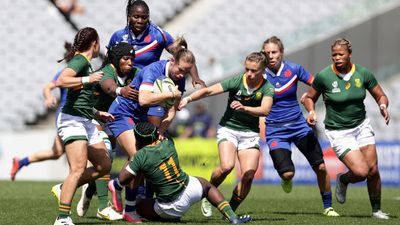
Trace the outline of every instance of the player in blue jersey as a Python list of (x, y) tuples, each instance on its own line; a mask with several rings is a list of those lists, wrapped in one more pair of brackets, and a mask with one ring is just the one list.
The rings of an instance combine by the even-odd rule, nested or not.
[[(135, 55), (135, 67), (142, 68), (150, 64), (159, 60), (164, 49), (165, 49), (172, 54), (177, 50), (176, 46), (181, 47), (178, 45), (174, 45), (174, 40), (171, 35), (150, 21), (150, 11), (148, 6), (145, 1), (139, 0), (128, 0), (126, 10), (127, 24), (124, 28), (117, 31), (113, 34), (109, 42), (109, 46), (112, 46), (120, 42), (126, 42), (134, 46), (136, 52)], [(160, 106), (154, 106), (148, 110), (149, 121), (158, 126), (159, 126), (166, 111)], [(197, 84), (205, 87), (205, 83), (199, 78), (196, 65), (194, 64), (190, 71), (193, 87)]]
[[(159, 127), (160, 133), (164, 134), (175, 115), (181, 95), (185, 89), (185, 76), (188, 74), (195, 63), (194, 55), (187, 48), (181, 47), (174, 54), (172, 59), (168, 60), (163, 60), (155, 62), (143, 68), (134, 79), (130, 85), (139, 91), (139, 96), (138, 101), (128, 99), (122, 96), (118, 96), (110, 107), (109, 112), (115, 116), (115, 121), (109, 123), (108, 126), (116, 138), (118, 143), (127, 153), (131, 157), (136, 153), (135, 140), (133, 130), (134, 124), (141, 121), (147, 121), (147, 112), (149, 106), (155, 105), (172, 98), (176, 100), (174, 106), (168, 109)], [(126, 188), (126, 201), (124, 213), (124, 219), (131, 222), (136, 222), (140, 220), (135, 211), (136, 208), (135, 203), (136, 198), (135, 189)], [(173, 92), (163, 93), (153, 93), (153, 84), (156, 79), (160, 79), (168, 77), (174, 81), (178, 88), (174, 88)], [(117, 211), (122, 211), (122, 205), (115, 205)], [(186, 42), (182, 38), (182, 42), (176, 42), (183, 44)]]
[[(59, 158), (64, 152), (64, 147), (62, 144), (60, 137), (57, 134), (54, 139), (54, 142), (51, 150), (44, 150), (33, 153), (26, 157), (21, 158), (15, 157), (13, 159), (11, 173), (11, 180), (14, 181), (16, 176), (20, 169), (32, 163), (39, 162), (47, 160), (55, 160)], [(43, 89), (44, 103), (47, 109), (51, 109), (57, 106), (58, 100), (51, 92), (53, 89), (57, 88), (56, 82), (62, 70), (60, 70), (53, 78)], [(59, 88), (60, 94), (58, 108), (56, 112), (56, 119), (66, 100), (66, 88)], [(65, 41), (64, 47), (67, 53), (71, 47), (71, 43)]]
[(266, 139), (274, 166), (282, 180), (281, 184), (283, 189), (286, 193), (290, 193), (292, 188), (292, 180), (295, 173), (295, 169), (291, 157), (291, 144), (295, 144), (306, 158), (316, 174), (324, 208), (323, 214), (326, 216), (340, 216), (332, 209), (332, 197), (330, 183), (330, 178), (324, 162), (322, 150), (317, 138), (312, 130), (308, 125), (301, 111), (297, 98), (297, 85), (299, 81), (311, 86), (314, 77), (300, 65), (293, 63), (289, 61), (283, 60), (284, 50), (283, 44), (278, 37), (273, 36), (264, 41), (262, 48), (268, 59), (268, 65), (266, 71), (266, 77), (275, 88), (274, 102), (271, 111), (265, 120), (266, 126)]

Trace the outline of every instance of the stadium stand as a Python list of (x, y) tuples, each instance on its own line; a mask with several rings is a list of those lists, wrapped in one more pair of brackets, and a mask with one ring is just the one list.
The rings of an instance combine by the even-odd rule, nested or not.
[[(217, 1), (201, 0), (186, 0), (182, 1), (166, 0), (161, 1), (153, 0), (146, 0), (151, 9), (151, 19), (173, 35), (184, 34), (189, 43), (189, 47), (197, 55), (197, 62), (200, 72), (204, 69), (210, 57), (215, 57), (222, 65), (227, 76), (241, 67), (242, 56), (251, 51), (258, 51), (263, 40), (269, 35), (278, 35), (284, 40), (287, 54), (309, 43), (320, 39), (323, 35), (327, 36), (361, 20), (366, 20), (381, 10), (400, 3), (400, 0), (360, 0), (348, 1), (344, 0), (330, 1), (309, 0), (305, 1), (288, 0), (283, 3), (278, 0), (270, 0), (267, 5), (264, 0), (252, 0), (251, 4), (238, 0), (221, 0)], [(54, 7), (50, 0), (29, 1), (25, 0), (4, 0), (0, 12), (0, 19), (7, 22), (1, 26), (0, 33), (4, 40), (0, 43), (0, 49), (3, 54), (0, 65), (3, 69), (2, 78), (9, 77), (13, 79), (4, 79), (0, 86), (0, 103), (7, 108), (0, 111), (0, 116), (7, 119), (0, 120), (0, 130), (20, 130), (26, 128), (25, 123), (35, 122), (37, 116), (47, 113), (42, 102), (41, 92), (42, 86), (63, 66), (55, 62), (63, 55), (63, 43), (66, 39), (71, 41), (75, 32), (71, 27)], [(103, 52), (111, 34), (126, 24), (125, 8), (126, 0), (112, 1), (85, 0), (80, 2), (85, 8), (84, 14), (71, 15), (71, 19), (79, 28), (90, 26), (97, 28), (101, 39)], [(201, 10), (197, 7), (206, 3), (211, 6), (208, 10)], [(205, 82), (210, 83), (216, 82), (205, 75)], [(27, 62), (25, 66), (21, 64)]]
[(42, 115), (46, 113), (41, 92), (43, 87), (62, 66), (57, 64), (56, 60), (62, 58), (63, 52), (63, 41), (72, 39), (75, 32), (69, 25), (65, 23), (64, 19), (57, 11), (49, 1), (10, 0), (6, 0), (1, 3), (0, 12), (1, 21), (7, 21), (2, 23), (0, 30), (0, 35), (2, 38), (0, 45), (0, 50), (2, 54), (0, 65), (3, 70), (1, 77), (2, 81), (0, 85), (0, 103), (3, 107), (0, 111), (0, 130), (20, 130), (26, 128), (25, 123), (29, 123), (35, 121), (38, 115)]

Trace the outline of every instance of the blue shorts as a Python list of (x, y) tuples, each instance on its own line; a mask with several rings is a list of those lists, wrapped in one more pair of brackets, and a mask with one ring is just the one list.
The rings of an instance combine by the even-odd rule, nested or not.
[(115, 120), (111, 122), (108, 122), (107, 125), (109, 129), (112, 133), (115, 138), (119, 136), (122, 133), (127, 130), (130, 130), (134, 128), (135, 126), (135, 122), (133, 118), (132, 117), (124, 116), (115, 116)]
[(277, 149), (284, 149), (291, 150), (291, 143), (295, 143), (299, 140), (307, 136), (309, 134), (314, 132), (308, 125), (303, 116), (301, 120), (300, 120), (284, 124), (266, 124), (266, 140), (270, 151)]
[(150, 116), (156, 116), (162, 118), (163, 118), (166, 112), (165, 108), (161, 106), (157, 105), (155, 106), (153, 106), (148, 109), (147, 115)]

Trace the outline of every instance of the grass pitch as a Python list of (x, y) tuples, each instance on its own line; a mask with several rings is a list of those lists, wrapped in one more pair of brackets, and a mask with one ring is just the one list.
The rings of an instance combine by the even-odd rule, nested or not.
[[(266, 185), (255, 185), (247, 198), (238, 209), (239, 214), (249, 213), (254, 220), (248, 224), (274, 224), (278, 225), (291, 224), (332, 224), (336, 225), (345, 224), (361, 224), (365, 225), (374, 224), (400, 224), (400, 188), (383, 188), (382, 208), (384, 212), (390, 213), (391, 219), (384, 221), (371, 218), (371, 210), (365, 185), (359, 186), (349, 185), (346, 203), (342, 205), (337, 203), (333, 195), (333, 207), (342, 216), (338, 218), (327, 218), (322, 215), (322, 203), (317, 186), (295, 186), (290, 194), (283, 193), (280, 186)], [(58, 207), (56, 201), (49, 191), (56, 182), (52, 182), (0, 181), (0, 225), (16, 225), (53, 224), (57, 214)], [(196, 203), (182, 219), (182, 224), (229, 224), (222, 219), (218, 211), (214, 208), (214, 215), (210, 218), (203, 217), (200, 211), (200, 204)], [(93, 197), (91, 207), (85, 218), (78, 218), (74, 210), (81, 193), (79, 189), (73, 203), (73, 220), (76, 225), (128, 224), (122, 221), (111, 222), (98, 220), (95, 216), (97, 208), (97, 198)], [(220, 188), (228, 200), (231, 196), (232, 186), (225, 185)], [(155, 223), (146, 221), (145, 224), (174, 224), (172, 223)]]

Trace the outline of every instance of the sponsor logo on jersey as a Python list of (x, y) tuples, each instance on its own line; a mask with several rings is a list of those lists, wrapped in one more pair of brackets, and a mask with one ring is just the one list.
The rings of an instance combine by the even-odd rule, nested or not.
[(122, 37), (123, 41), (122, 39), (122, 42), (127, 42), (129, 37), (129, 35), (128, 34), (124, 34)]
[(276, 82), (275, 87), (277, 88), (281, 87), (281, 84), (278, 82)]
[(351, 85), (350, 83), (346, 83), (345, 89), (348, 90), (350, 89)]
[(284, 72), (284, 76), (287, 78), (291, 76), (292, 75), (292, 71), (289, 69), (288, 69)]
[(362, 84), (361, 85), (361, 80), (358, 78), (356, 78), (355, 81), (355, 85), (357, 88), (361, 88)]
[(261, 100), (263, 96), (264, 95), (260, 92), (256, 92), (255, 99), (257, 100)]
[(150, 42), (151, 40), (151, 35), (147, 35), (144, 39), (145, 42)]
[(333, 88), (332, 89), (332, 93), (337, 93), (341, 92), (340, 88), (338, 88), (338, 84), (337, 81), (334, 81), (332, 84)]
[(235, 94), (235, 98), (238, 100), (241, 100), (241, 90), (237, 90), (239, 91)]

